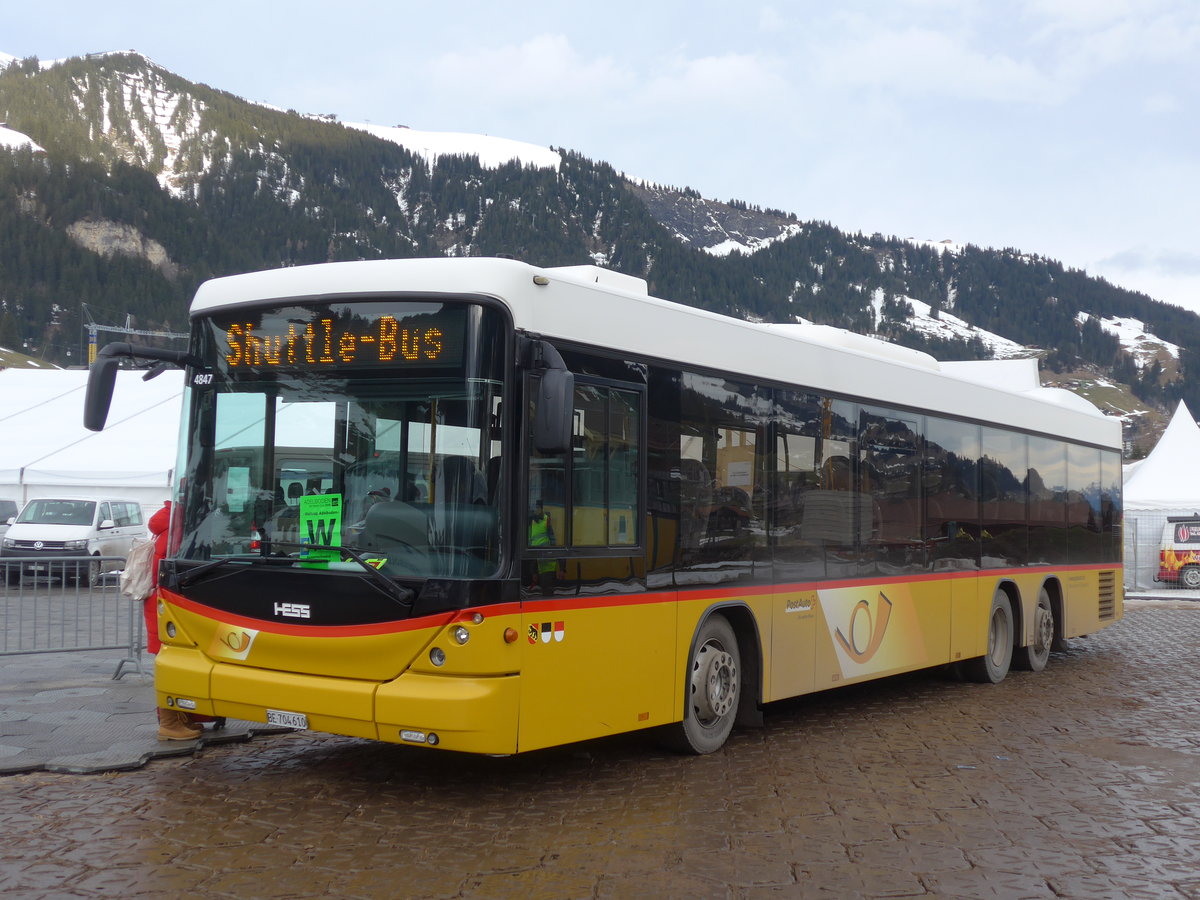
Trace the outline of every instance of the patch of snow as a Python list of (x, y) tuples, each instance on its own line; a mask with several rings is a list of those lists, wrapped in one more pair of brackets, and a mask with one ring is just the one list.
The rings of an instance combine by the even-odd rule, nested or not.
[(497, 168), (514, 160), (525, 166), (558, 170), (561, 164), (561, 155), (553, 150), (524, 142), (503, 138), (465, 133), (420, 131), (402, 126), (393, 127), (347, 122), (345, 126), (363, 131), (379, 138), (401, 145), (411, 152), (424, 158), (431, 167), (442, 156), (476, 156), (484, 168)]
[(955, 242), (949, 239), (944, 239), (940, 241), (925, 240), (908, 237), (903, 240), (916, 246), (932, 248), (940, 253), (947, 252), (954, 254), (958, 254), (962, 250), (964, 245)]
[[(1024, 345), (972, 326), (963, 320), (942, 309), (934, 319), (931, 306), (921, 301), (901, 296), (901, 301), (913, 307), (913, 316), (907, 320), (908, 327), (921, 334), (948, 339), (965, 340), (980, 339), (995, 359), (1014, 359), (1027, 357), (1032, 354)], [(882, 319), (883, 291), (876, 289), (871, 300), (877, 320)]]
[(4, 126), (0, 126), (0, 147), (7, 149), (13, 149), (30, 148), (35, 152), (44, 152), (46, 151), (26, 135), (22, 133)]
[(1100, 326), (1104, 331), (1117, 337), (1122, 347), (1133, 359), (1136, 366), (1141, 369), (1152, 363), (1160, 353), (1165, 352), (1175, 360), (1179, 359), (1181, 347), (1147, 332), (1144, 322), (1137, 319), (1125, 317), (1098, 318), (1082, 312), (1077, 315), (1077, 321), (1082, 324), (1091, 318), (1096, 318)]
[(707, 253), (714, 256), (725, 257), (735, 252), (747, 255), (751, 255), (774, 243), (791, 237), (799, 233), (803, 226), (797, 223), (788, 225), (775, 236), (764, 238), (760, 238), (742, 235), (736, 237), (732, 236), (717, 244), (702, 248)]

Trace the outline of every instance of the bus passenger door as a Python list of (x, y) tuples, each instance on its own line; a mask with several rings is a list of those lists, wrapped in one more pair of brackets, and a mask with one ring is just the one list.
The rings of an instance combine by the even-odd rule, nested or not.
[[(805, 496), (820, 485), (821, 441), (817, 435), (798, 433), (803, 429), (798, 426), (775, 430), (770, 515), (776, 583), (772, 608), (772, 628), (765, 700), (772, 701), (811, 692), (815, 689), (819, 603), (817, 593), (812, 587), (815, 575), (824, 572), (823, 547), (809, 532), (814, 527), (805, 521)], [(780, 404), (784, 410), (802, 408), (806, 398), (783, 397)], [(809, 506), (806, 511), (811, 521), (815, 507)], [(815, 419), (819, 413), (815, 410), (810, 418)]]
[[(526, 429), (527, 464), (521, 577), (523, 610), (521, 639), (524, 643), (519, 742), (522, 751), (667, 723), (672, 715), (676, 670), (674, 593), (647, 593), (645, 562), (644, 442), (645, 386), (614, 384), (576, 377), (571, 448), (559, 454), (534, 450), (530, 427)], [(536, 377), (531, 377), (527, 407), (535, 416)]]

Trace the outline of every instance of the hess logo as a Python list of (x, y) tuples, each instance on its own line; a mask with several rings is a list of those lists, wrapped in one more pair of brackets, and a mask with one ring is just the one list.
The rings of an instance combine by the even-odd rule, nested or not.
[(310, 618), (310, 604), (288, 603), (282, 603), (278, 602), (274, 604), (274, 614), (278, 616), (306, 619)]
[(873, 611), (869, 601), (865, 599), (859, 601), (852, 610), (848, 627), (849, 637), (843, 634), (842, 629), (837, 629), (835, 637), (844, 652), (857, 663), (866, 663), (875, 655), (882, 643), (891, 616), (892, 602), (880, 591)]

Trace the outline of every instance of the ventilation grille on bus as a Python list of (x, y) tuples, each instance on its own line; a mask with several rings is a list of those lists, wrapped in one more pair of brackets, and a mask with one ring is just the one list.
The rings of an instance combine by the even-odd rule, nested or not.
[(1116, 573), (1113, 569), (1099, 572), (1098, 610), (1100, 620), (1112, 619), (1115, 615), (1116, 595)]

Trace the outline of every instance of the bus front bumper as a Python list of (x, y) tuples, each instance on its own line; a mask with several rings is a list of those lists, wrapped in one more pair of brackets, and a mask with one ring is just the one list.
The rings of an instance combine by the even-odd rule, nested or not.
[(504, 755), (517, 752), (519, 679), (517, 675), (477, 677), (441, 676), (409, 672), (383, 683), (291, 673), (214, 662), (195, 649), (165, 646), (155, 659), (155, 679), (158, 706), (179, 708), (200, 714), (267, 723), (271, 719), (288, 721), (287, 716), (269, 716), (269, 712), (303, 715), (310, 730), (398, 743), (416, 744), (466, 752)]

